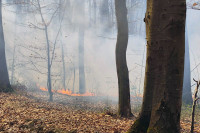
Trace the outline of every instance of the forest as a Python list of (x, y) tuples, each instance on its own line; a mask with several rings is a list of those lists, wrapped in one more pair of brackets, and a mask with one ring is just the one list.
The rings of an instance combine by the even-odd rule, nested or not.
[(200, 0), (0, 0), (0, 133), (200, 133), (200, 54), (199, 50), (200, 38)]

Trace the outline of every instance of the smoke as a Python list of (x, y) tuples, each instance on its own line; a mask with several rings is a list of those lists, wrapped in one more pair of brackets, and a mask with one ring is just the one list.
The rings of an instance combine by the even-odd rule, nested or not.
[[(199, 10), (189, 9), (188, 8), (187, 15), (187, 25), (188, 31), (189, 47), (190, 51), (191, 71), (191, 80), (192, 86), (194, 83), (193, 78), (197, 80), (199, 80), (200, 78), (200, 70), (199, 66), (200, 60), (200, 54), (198, 49), (200, 48), (200, 41), (199, 34), (200, 28), (199, 24), (200, 18), (200, 12)], [(194, 89), (195, 87), (196, 86), (191, 87)]]
[[(116, 23), (113, 23), (111, 27), (107, 27), (108, 25), (100, 20), (99, 11), (97, 8), (96, 25), (94, 25), (94, 18), (92, 18), (92, 24), (89, 24), (89, 11), (87, 2), (85, 5), (85, 16), (83, 19), (79, 11), (79, 7), (71, 1), (72, 10), (71, 15), (71, 21), (68, 21), (68, 15), (65, 16), (63, 20), (61, 33), (57, 39), (55, 47), (55, 55), (52, 67), (52, 83), (53, 89), (63, 89), (62, 83), (63, 79), (62, 74), (63, 73), (61, 55), (61, 43), (63, 43), (64, 49), (66, 72), (66, 89), (73, 90), (74, 70), (75, 68), (75, 92), (78, 92), (79, 88), (78, 72), (78, 41), (79, 41), (77, 24), (85, 27), (85, 40), (84, 40), (86, 87), (86, 91), (96, 93), (100, 95), (109, 96), (118, 96), (118, 85), (115, 60), (115, 50), (117, 34), (116, 27)], [(12, 72), (11, 69), (13, 57), (13, 50), (15, 45), (17, 45), (16, 55), (15, 56), (15, 71), (14, 76), (15, 82), (19, 82), (28, 85), (28, 87), (35, 84), (46, 88), (47, 82), (46, 72), (47, 73), (46, 43), (44, 31), (31, 27), (30, 23), (40, 27), (42, 27), (40, 17), (37, 11), (26, 15), (23, 20), (20, 20), (24, 14), (17, 14), (12, 11), (14, 11), (12, 6), (4, 6), (3, 11), (4, 30), (6, 45), (7, 62), (9, 69), (9, 76)], [(140, 10), (137, 15), (137, 10), (134, 10), (136, 18), (134, 22), (137, 28), (134, 29), (134, 34), (130, 35), (127, 53), (127, 60), (129, 71), (131, 91), (132, 94), (138, 93), (139, 89), (141, 94), (144, 82), (145, 62), (146, 47), (144, 32), (145, 26), (143, 20), (145, 10)], [(57, 16), (52, 19), (52, 24), (48, 27), (49, 39), (51, 43), (51, 53), (52, 53), (55, 40), (59, 29), (60, 23)], [(43, 10), (45, 20), (50, 20), (53, 11), (47, 13), (48, 9)], [(41, 1), (42, 8), (52, 1)], [(115, 13), (113, 17), (115, 22)], [(102, 27), (106, 29), (105, 31)]]

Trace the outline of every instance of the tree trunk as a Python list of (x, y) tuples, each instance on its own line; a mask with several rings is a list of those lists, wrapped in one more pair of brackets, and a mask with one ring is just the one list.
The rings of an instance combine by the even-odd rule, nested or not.
[(93, 6), (94, 10), (94, 26), (96, 29), (96, 20), (97, 12), (96, 14), (97, 10), (96, 12), (97, 7), (96, 0), (93, 0), (93, 4), (94, 8)]
[[(60, 37), (61, 51), (62, 55), (61, 53), (62, 57), (62, 64), (63, 74), (62, 77), (63, 75), (62, 79), (63, 87), (66, 91), (66, 74), (65, 61), (64, 46), (62, 39), (62, 29), (60, 32)], [(66, 8), (62, 6), (66, 3), (61, 0), (59, 2), (59, 10), (60, 8), (59, 15), (59, 22), (61, 25), (62, 21), (62, 16), (64, 12), (65, 14), (65, 9), (63, 8)], [(70, 11), (69, 7), (70, 9), (70, 3), (67, 3), (70, 1), (66, 1), (68, 2), (65, 4), (69, 5), (67, 6), (68, 8), (67, 13), (70, 14), (68, 12)], [(69, 17), (68, 15), (67, 17)]]
[[(84, 30), (85, 22), (79, 22), (79, 92), (80, 94), (84, 94), (86, 92), (85, 83), (85, 73), (84, 58), (84, 38), (85, 32)], [(79, 11), (81, 18), (81, 20), (83, 20), (85, 15), (85, 8), (84, 4), (82, 0), (79, 0)]]
[(7, 67), (6, 61), (5, 48), (4, 34), (3, 31), (2, 16), (2, 0), (0, 2), (0, 92), (8, 92), (13, 91), (10, 85), (8, 72)]
[(79, 92), (80, 94), (84, 94), (86, 92), (85, 85), (85, 77), (84, 62), (84, 31), (83, 27), (80, 27), (79, 30)]
[(147, 49), (148, 53), (147, 58), (147, 62), (151, 62), (151, 67), (154, 72), (153, 82), (152, 82), (154, 90), (153, 94), (152, 107), (151, 117), (150, 124), (148, 129), (148, 133), (180, 133), (180, 118), (182, 98), (183, 77), (184, 67), (185, 41), (185, 30), (186, 8), (186, 0), (169, 0), (165, 1), (149, 0), (147, 2), (147, 10), (145, 20), (147, 27)]
[(107, 33), (107, 31), (108, 31), (110, 27), (110, 23), (109, 14), (110, 13), (109, 10), (109, 5), (108, 0), (102, 0), (100, 8), (100, 22), (103, 22), (103, 25), (100, 26), (103, 28), (103, 32)]
[(119, 108), (118, 112), (120, 116), (124, 117), (128, 117), (132, 116), (130, 102), (130, 93), (129, 80), (129, 76), (127, 64), (126, 59), (126, 53), (128, 42), (128, 26), (127, 15), (126, 0), (115, 0), (115, 5), (117, 24), (118, 32), (116, 48), (116, 63), (118, 79), (119, 93)]
[(76, 74), (76, 69), (74, 64), (73, 72), (74, 76), (73, 83), (73, 88), (72, 93), (76, 92), (75, 91), (75, 86)]
[(16, 48), (16, 44), (15, 44), (13, 52), (13, 57), (12, 64), (11, 77), (11, 85), (15, 84), (14, 83), (14, 79), (15, 65), (15, 56)]
[(61, 42), (62, 55), (62, 59), (63, 71), (63, 86), (66, 91), (66, 74), (65, 61), (64, 48), (62, 41)]
[[(155, 70), (153, 65), (155, 64), (155, 65), (157, 64), (156, 60), (151, 60), (151, 58), (149, 58), (151, 54), (151, 51), (147, 49), (146, 62), (145, 76), (144, 85), (143, 99), (141, 111), (138, 119), (137, 119), (129, 130), (128, 132), (131, 133), (146, 133), (149, 126), (151, 116), (152, 104), (153, 94), (154, 88), (155, 76)], [(146, 23), (146, 28), (147, 44), (150, 40), (150, 32), (149, 25), (150, 24)], [(147, 6), (149, 6), (148, 4)]]
[(41, 18), (42, 22), (43, 22), (45, 34), (46, 40), (47, 49), (46, 50), (47, 54), (46, 52), (47, 56), (47, 70), (48, 68), (47, 77), (47, 84), (49, 95), (49, 101), (53, 101), (52, 85), (51, 74), (51, 66), (50, 51), (50, 46), (49, 39), (48, 30), (48, 26), (47, 26), (42, 13), (40, 4), (40, 0), (37, 0), (38, 8)]
[(47, 45), (47, 61), (48, 59), (47, 66), (48, 70), (47, 79), (47, 83), (49, 95), (49, 101), (53, 101), (52, 85), (52, 84), (51, 80), (52, 82), (51, 77), (51, 66), (50, 51), (50, 46), (48, 36), (48, 30), (46, 25), (45, 28), (45, 33)]
[(185, 1), (177, 0), (161, 1), (151, 0), (147, 0), (147, 10), (145, 20), (146, 24), (147, 46), (146, 68), (144, 90), (144, 96), (143, 100), (142, 109), (140, 116), (133, 125), (129, 132), (136, 133), (146, 133), (148, 128), (148, 133), (176, 133), (180, 132), (180, 120), (181, 102), (183, 79), (183, 74), (185, 42), (185, 25), (186, 5)]
[(191, 78), (190, 65), (190, 61), (189, 48), (189, 44), (188, 37), (187, 28), (186, 30), (185, 49), (185, 62), (184, 73), (183, 88), (183, 94), (182, 99), (185, 104), (191, 104), (192, 106), (193, 101), (192, 97), (191, 84)]

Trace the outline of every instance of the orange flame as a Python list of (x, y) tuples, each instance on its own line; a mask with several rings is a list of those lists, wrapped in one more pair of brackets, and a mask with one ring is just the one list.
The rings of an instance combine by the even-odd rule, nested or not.
[(40, 90), (44, 91), (48, 91), (46, 88), (42, 87), (40, 87)]
[(132, 95), (132, 97), (138, 98), (140, 98), (138, 97), (143, 98), (143, 95), (138, 93), (136, 95)]
[[(53, 90), (51, 91), (54, 92), (62, 94), (65, 94), (71, 96), (95, 96), (95, 94), (93, 93), (89, 93), (89, 92), (82, 94), (71, 93), (73, 92), (69, 90), (65, 90), (63, 89), (61, 90), (55, 90), (57, 91)], [(49, 90), (43, 87), (40, 87), (40, 90), (44, 91), (48, 91)]]

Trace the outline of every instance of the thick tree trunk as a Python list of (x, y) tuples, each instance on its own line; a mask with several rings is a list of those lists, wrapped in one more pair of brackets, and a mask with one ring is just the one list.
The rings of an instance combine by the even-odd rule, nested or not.
[(8, 72), (7, 67), (6, 61), (5, 48), (4, 34), (3, 31), (2, 16), (2, 0), (0, 0), (0, 92), (8, 92), (13, 91), (10, 85)]
[[(139, 117), (134, 123), (128, 132), (131, 133), (146, 133), (149, 126), (151, 116), (152, 104), (153, 94), (154, 88), (155, 76), (155, 70), (153, 65), (155, 64), (155, 65), (157, 64), (157, 60), (149, 60), (152, 58), (149, 58), (152, 53), (150, 50), (147, 50), (146, 61), (146, 68), (145, 73), (144, 88), (143, 97), (142, 108)], [(150, 36), (150, 32), (149, 25), (150, 24), (146, 23), (146, 28), (147, 44), (150, 40), (150, 38), (147, 38)], [(148, 4), (147, 6), (149, 6)]]
[(150, 124), (148, 129), (148, 133), (180, 133), (180, 118), (182, 98), (183, 77), (184, 67), (185, 41), (185, 30), (186, 8), (186, 0), (164, 0), (160, 1), (154, 0), (147, 0), (147, 10), (145, 18), (148, 33), (147, 40), (147, 50), (149, 53), (147, 56), (147, 62), (152, 62), (151, 66), (154, 71), (154, 81), (152, 82), (154, 90), (152, 104), (152, 108)]
[(127, 64), (126, 59), (126, 53), (128, 42), (128, 26), (127, 15), (126, 0), (115, 0), (115, 6), (117, 22), (118, 34), (117, 38), (116, 51), (116, 63), (118, 79), (119, 93), (119, 108), (118, 112), (120, 116), (124, 117), (128, 117), (132, 116), (130, 102), (130, 93), (129, 80), (129, 76)]
[(180, 132), (180, 124), (181, 98), (182, 94), (183, 74), (184, 59), (185, 39), (185, 25), (186, 5), (185, 1), (177, 0), (160, 1), (152, 0), (147, 0), (147, 10), (145, 20), (146, 24), (147, 46), (147, 51), (146, 68), (144, 90), (144, 96), (141, 114), (137, 121), (133, 125), (129, 132), (136, 133), (146, 133), (148, 128), (148, 132), (153, 133), (176, 133)]
[(184, 73), (183, 88), (183, 94), (182, 99), (185, 104), (191, 104), (192, 106), (193, 101), (192, 97), (191, 84), (191, 79), (190, 64), (190, 59), (189, 50), (189, 46), (188, 35), (187, 30), (186, 28), (186, 32), (185, 45), (185, 62)]

